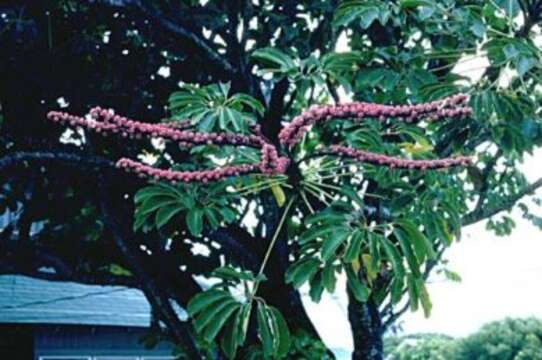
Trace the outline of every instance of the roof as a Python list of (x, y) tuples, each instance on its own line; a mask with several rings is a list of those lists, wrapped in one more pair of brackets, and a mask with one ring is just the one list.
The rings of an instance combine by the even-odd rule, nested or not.
[(1, 275), (0, 280), (0, 323), (24, 323), (57, 324), (98, 325), (144, 327), (150, 326), (150, 307), (143, 293), (139, 290), (125, 287), (113, 286), (86, 285), (69, 282), (56, 282), (15, 275)]

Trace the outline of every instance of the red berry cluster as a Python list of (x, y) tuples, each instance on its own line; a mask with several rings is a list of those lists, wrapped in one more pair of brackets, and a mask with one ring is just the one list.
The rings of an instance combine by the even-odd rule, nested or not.
[(329, 120), (340, 119), (350, 119), (354, 121), (358, 121), (368, 118), (374, 118), (383, 121), (389, 118), (395, 118), (402, 121), (411, 122), (422, 119), (437, 120), (442, 118), (465, 117), (471, 114), (472, 110), (469, 106), (465, 106), (468, 100), (467, 96), (463, 94), (459, 94), (450, 97), (428, 103), (413, 105), (403, 105), (395, 106), (361, 102), (355, 102), (337, 105), (313, 106), (308, 110), (297, 116), (288, 124), (283, 128), (279, 134), (279, 139), (281, 144), (287, 147), (291, 147), (298, 143), (311, 126), (317, 123)]
[(390, 168), (415, 169), (425, 170), (428, 169), (438, 169), (447, 168), (455, 166), (466, 166), (470, 164), (472, 160), (471, 158), (462, 156), (458, 157), (433, 160), (411, 160), (398, 158), (380, 154), (373, 153), (352, 148), (339, 145), (332, 145), (326, 153), (334, 155), (352, 158), (361, 162), (369, 163), (377, 165), (383, 165)]
[[(140, 139), (146, 137), (158, 137), (177, 142), (181, 147), (189, 147), (197, 145), (219, 145), (246, 146), (261, 149), (262, 155), (261, 161), (256, 164), (247, 164), (200, 171), (178, 171), (157, 169), (130, 159), (120, 159), (117, 163), (118, 167), (134, 172), (143, 177), (149, 177), (171, 181), (179, 181), (188, 182), (199, 181), (204, 182), (221, 179), (225, 177), (241, 175), (259, 170), (264, 173), (271, 175), (285, 172), (289, 162), (288, 158), (279, 156), (275, 147), (267, 142), (259, 132), (259, 128), (254, 128), (258, 135), (246, 135), (227, 133), (203, 133), (180, 129), (171, 123), (163, 124), (153, 124), (136, 121), (117, 115), (112, 111), (97, 107), (90, 111), (90, 118), (79, 117), (62, 112), (51, 111), (47, 117), (54, 122), (84, 127), (104, 135), (119, 134), (123, 137)], [(179, 127), (183, 128), (187, 126), (184, 121)]]

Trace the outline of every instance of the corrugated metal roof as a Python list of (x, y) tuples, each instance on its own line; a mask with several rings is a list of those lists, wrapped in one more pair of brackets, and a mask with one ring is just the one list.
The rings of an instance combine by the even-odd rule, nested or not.
[(8, 275), (1, 275), (0, 280), (0, 323), (25, 323), (58, 324), (100, 325), (146, 327), (150, 325), (150, 307), (144, 295), (140, 290), (116, 286), (108, 286), (86, 285), (68, 282), (54, 282), (22, 276)]

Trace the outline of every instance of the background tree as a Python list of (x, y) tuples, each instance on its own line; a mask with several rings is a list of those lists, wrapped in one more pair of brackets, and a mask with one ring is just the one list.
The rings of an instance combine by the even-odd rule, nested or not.
[(393, 360), (428, 360), (432, 359), (439, 360), (449, 360), (453, 359), (457, 351), (456, 341), (451, 337), (445, 335), (433, 334), (418, 334), (399, 337), (387, 337), (385, 340), (385, 349), (386, 359)]
[(458, 341), (456, 358), (460, 359), (481, 359), (488, 358), (501, 360), (542, 359), (542, 323), (539, 319), (530, 318), (528, 319), (507, 319), (502, 321), (494, 322), (485, 325), (476, 333)]
[[(337, 273), (346, 271), (349, 281), (349, 316), (355, 343), (354, 359), (382, 358), (381, 334), (409, 307), (430, 311), (430, 302), (423, 281), (435, 267), (442, 267), (441, 255), (463, 226), (490, 218), (489, 226), (499, 234), (510, 232), (514, 221), (502, 214), (542, 185), (542, 179), (529, 184), (516, 165), (540, 143), (540, 51), (538, 47), (541, 1), (442, 2), (416, 1), (199, 2), (119, 0), (67, 1), (7, 1), (1, 5), (0, 101), (2, 108), (1, 156), (3, 223), (0, 242), (0, 271), (51, 279), (141, 287), (163, 326), (155, 330), (180, 345), (189, 357), (200, 358), (205, 348), (213, 358), (232, 351), (231, 342), (219, 348), (201, 338), (203, 325), (193, 327), (179, 319), (170, 300), (185, 307), (202, 290), (192, 275), (217, 275), (228, 289), (244, 283), (259, 284), (258, 294), (270, 307), (259, 316), (261, 325), (274, 318), (270, 332), (283, 329), (281, 317), (295, 338), (287, 351), (321, 351), (317, 333), (303, 308), (297, 286), (309, 281), (311, 295), (316, 301), (324, 289), (334, 292)], [(456, 153), (475, 154), (475, 164), (464, 171), (406, 171), (311, 157), (286, 176), (233, 178), (219, 183), (169, 187), (159, 184), (139, 190), (148, 183), (114, 169), (114, 160), (123, 157), (137, 158), (144, 153), (157, 159), (156, 165), (191, 170), (234, 161), (250, 162), (258, 152), (208, 146), (180, 149), (174, 144), (119, 141), (74, 129), (71, 133), (44, 120), (48, 109), (67, 106), (72, 113), (84, 113), (97, 103), (138, 119), (190, 118), (198, 131), (231, 131), (248, 134), (256, 123), (270, 143), (278, 146), (281, 126), (312, 104), (336, 103), (347, 97), (358, 100), (394, 104), (420, 103), (467, 91), (474, 112), (471, 117), (416, 126), (370, 120), (359, 123), (332, 122), (314, 128), (289, 156), (297, 163), (306, 154), (318, 154), (321, 145), (341, 143), (361, 149), (412, 158), (446, 157)], [(252, 352), (266, 337), (254, 311), (241, 352)], [(468, 58), (488, 59), (477, 78), (467, 78), (453, 71)], [(324, 251), (321, 234), (334, 232), (331, 255), (337, 262), (312, 261), (309, 255)], [(272, 239), (275, 243), (261, 278), (257, 276)], [(346, 261), (339, 256), (355, 238), (358, 245)], [(540, 224), (539, 218), (520, 202), (526, 217)], [(162, 191), (170, 192), (147, 205), (143, 200)], [(265, 343), (261, 351), (278, 354), (276, 344)], [(305, 221), (311, 212), (325, 214), (324, 220), (313, 214), (313, 226)], [(348, 44), (348, 52), (336, 52), (337, 43)], [(285, 220), (286, 207), (295, 215)], [(308, 246), (300, 246), (299, 237), (306, 239)], [(40, 271), (45, 267), (56, 269), (54, 273)], [(227, 338), (225, 328), (217, 338)], [(336, 202), (349, 196), (348, 204)], [(317, 224), (322, 233), (314, 235)]]
[(456, 339), (436, 334), (425, 334), (386, 338), (386, 358), (392, 360), (400, 360), (413, 359), (422, 360), (436, 359), (459, 360), (467, 359), (471, 360), (492, 359), (505, 360), (538, 359), (542, 358), (541, 341), (541, 321), (533, 318), (525, 319), (508, 319), (492, 322), (483, 326), (480, 330), (473, 334), (463, 338)]

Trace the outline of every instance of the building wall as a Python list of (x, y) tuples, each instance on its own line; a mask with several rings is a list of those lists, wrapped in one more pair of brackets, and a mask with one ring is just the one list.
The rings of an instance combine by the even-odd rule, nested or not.
[(99, 326), (72, 326), (57, 325), (53, 326), (35, 326), (34, 331), (34, 360), (160, 360), (173, 359), (171, 346), (162, 342), (152, 349), (147, 349), (141, 344), (141, 340), (148, 332), (146, 328)]
[(31, 326), (25, 325), (6, 325), (0, 324), (0, 360), (29, 360), (33, 358), (33, 330)]

